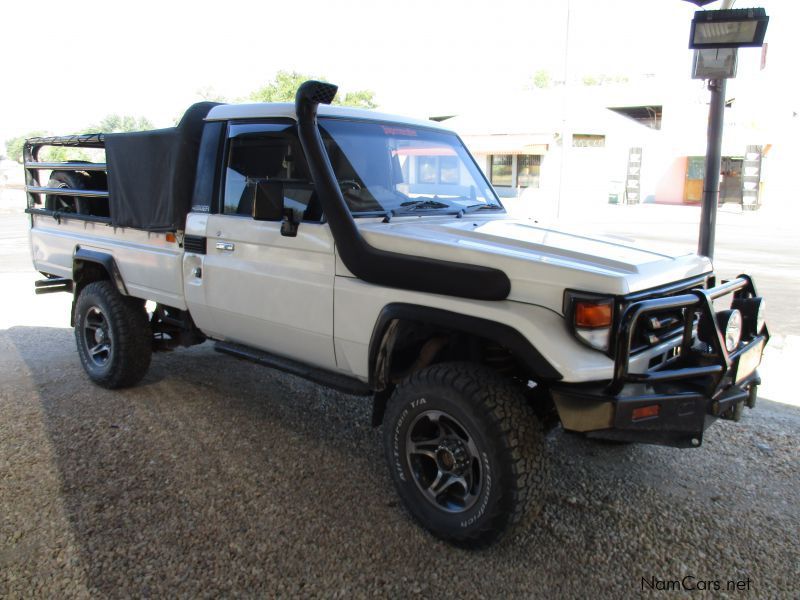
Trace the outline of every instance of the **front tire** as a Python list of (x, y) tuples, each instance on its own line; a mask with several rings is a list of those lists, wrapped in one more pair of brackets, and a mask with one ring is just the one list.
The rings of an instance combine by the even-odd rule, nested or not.
[(463, 363), (442, 363), (418, 371), (397, 388), (388, 404), (384, 426), (384, 446), (392, 478), (403, 502), (414, 518), (438, 537), (465, 546), (482, 546), (493, 542), (528, 515), (538, 513), (545, 482), (544, 434), (533, 411), (518, 388), (492, 371), (481, 366)]
[(82, 366), (92, 381), (103, 387), (112, 389), (132, 386), (139, 382), (147, 372), (152, 355), (152, 336), (143, 300), (121, 295), (112, 282), (106, 280), (91, 283), (82, 289), (75, 304), (75, 337)]

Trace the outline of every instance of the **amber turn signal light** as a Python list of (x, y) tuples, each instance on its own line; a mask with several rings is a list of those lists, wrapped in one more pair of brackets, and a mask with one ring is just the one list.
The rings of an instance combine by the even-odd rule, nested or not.
[(612, 322), (612, 307), (611, 303), (607, 301), (601, 302), (582, 300), (577, 300), (574, 306), (575, 326), (581, 328), (596, 328), (609, 327)]

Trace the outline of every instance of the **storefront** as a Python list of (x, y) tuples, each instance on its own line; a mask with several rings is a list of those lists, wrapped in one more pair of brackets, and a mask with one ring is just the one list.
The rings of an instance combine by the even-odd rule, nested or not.
[[(757, 145), (746, 146), (746, 151), (739, 155), (722, 156), (721, 165), (719, 204), (733, 204), (742, 206), (743, 210), (754, 210), (760, 207), (761, 203), (762, 173), (762, 162), (764, 155), (764, 147)], [(688, 156), (686, 160), (685, 178), (683, 198), (683, 204), (698, 204), (702, 201), (705, 170), (705, 156)]]

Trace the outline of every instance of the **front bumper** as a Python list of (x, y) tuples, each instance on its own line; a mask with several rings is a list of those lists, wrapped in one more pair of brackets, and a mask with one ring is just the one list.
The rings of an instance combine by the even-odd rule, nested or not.
[[(718, 418), (738, 420), (744, 406), (753, 408), (760, 379), (756, 370), (769, 337), (766, 325), (759, 331), (746, 331), (738, 347), (732, 352), (726, 351), (723, 333), (717, 328), (713, 301), (732, 293), (734, 298), (751, 298), (757, 296), (752, 280), (746, 275), (734, 280), (709, 289), (695, 289), (681, 295), (643, 300), (629, 305), (622, 316), (616, 338), (614, 378), (610, 381), (579, 384), (557, 383), (550, 390), (564, 428), (598, 438), (622, 441), (659, 444), (677, 447), (696, 447), (701, 445), (705, 429)], [(683, 335), (676, 343), (674, 358), (645, 373), (628, 373), (636, 327), (642, 317), (665, 310), (680, 310), (684, 319)], [(715, 324), (717, 334), (709, 341), (700, 343), (695, 337), (698, 320), (705, 317)]]

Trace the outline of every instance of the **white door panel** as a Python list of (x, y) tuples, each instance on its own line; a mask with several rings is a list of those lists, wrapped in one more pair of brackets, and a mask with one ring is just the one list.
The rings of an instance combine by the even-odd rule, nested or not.
[[(213, 320), (206, 303), (204, 282), (202, 278), (202, 271), (204, 267), (205, 255), (184, 250), (183, 266), (184, 297), (190, 313), (196, 326), (207, 335), (214, 335), (213, 328)], [(208, 214), (190, 212), (187, 216), (185, 236), (206, 237)]]
[(255, 221), (247, 217), (228, 215), (209, 215), (207, 225), (207, 253), (204, 259), (202, 278), (206, 302), (211, 322), (207, 328), (217, 337), (245, 344), (323, 367), (336, 368), (333, 345), (333, 312), (334, 244), (328, 225), (313, 223), (300, 223), (297, 237), (281, 236), (279, 222)]

